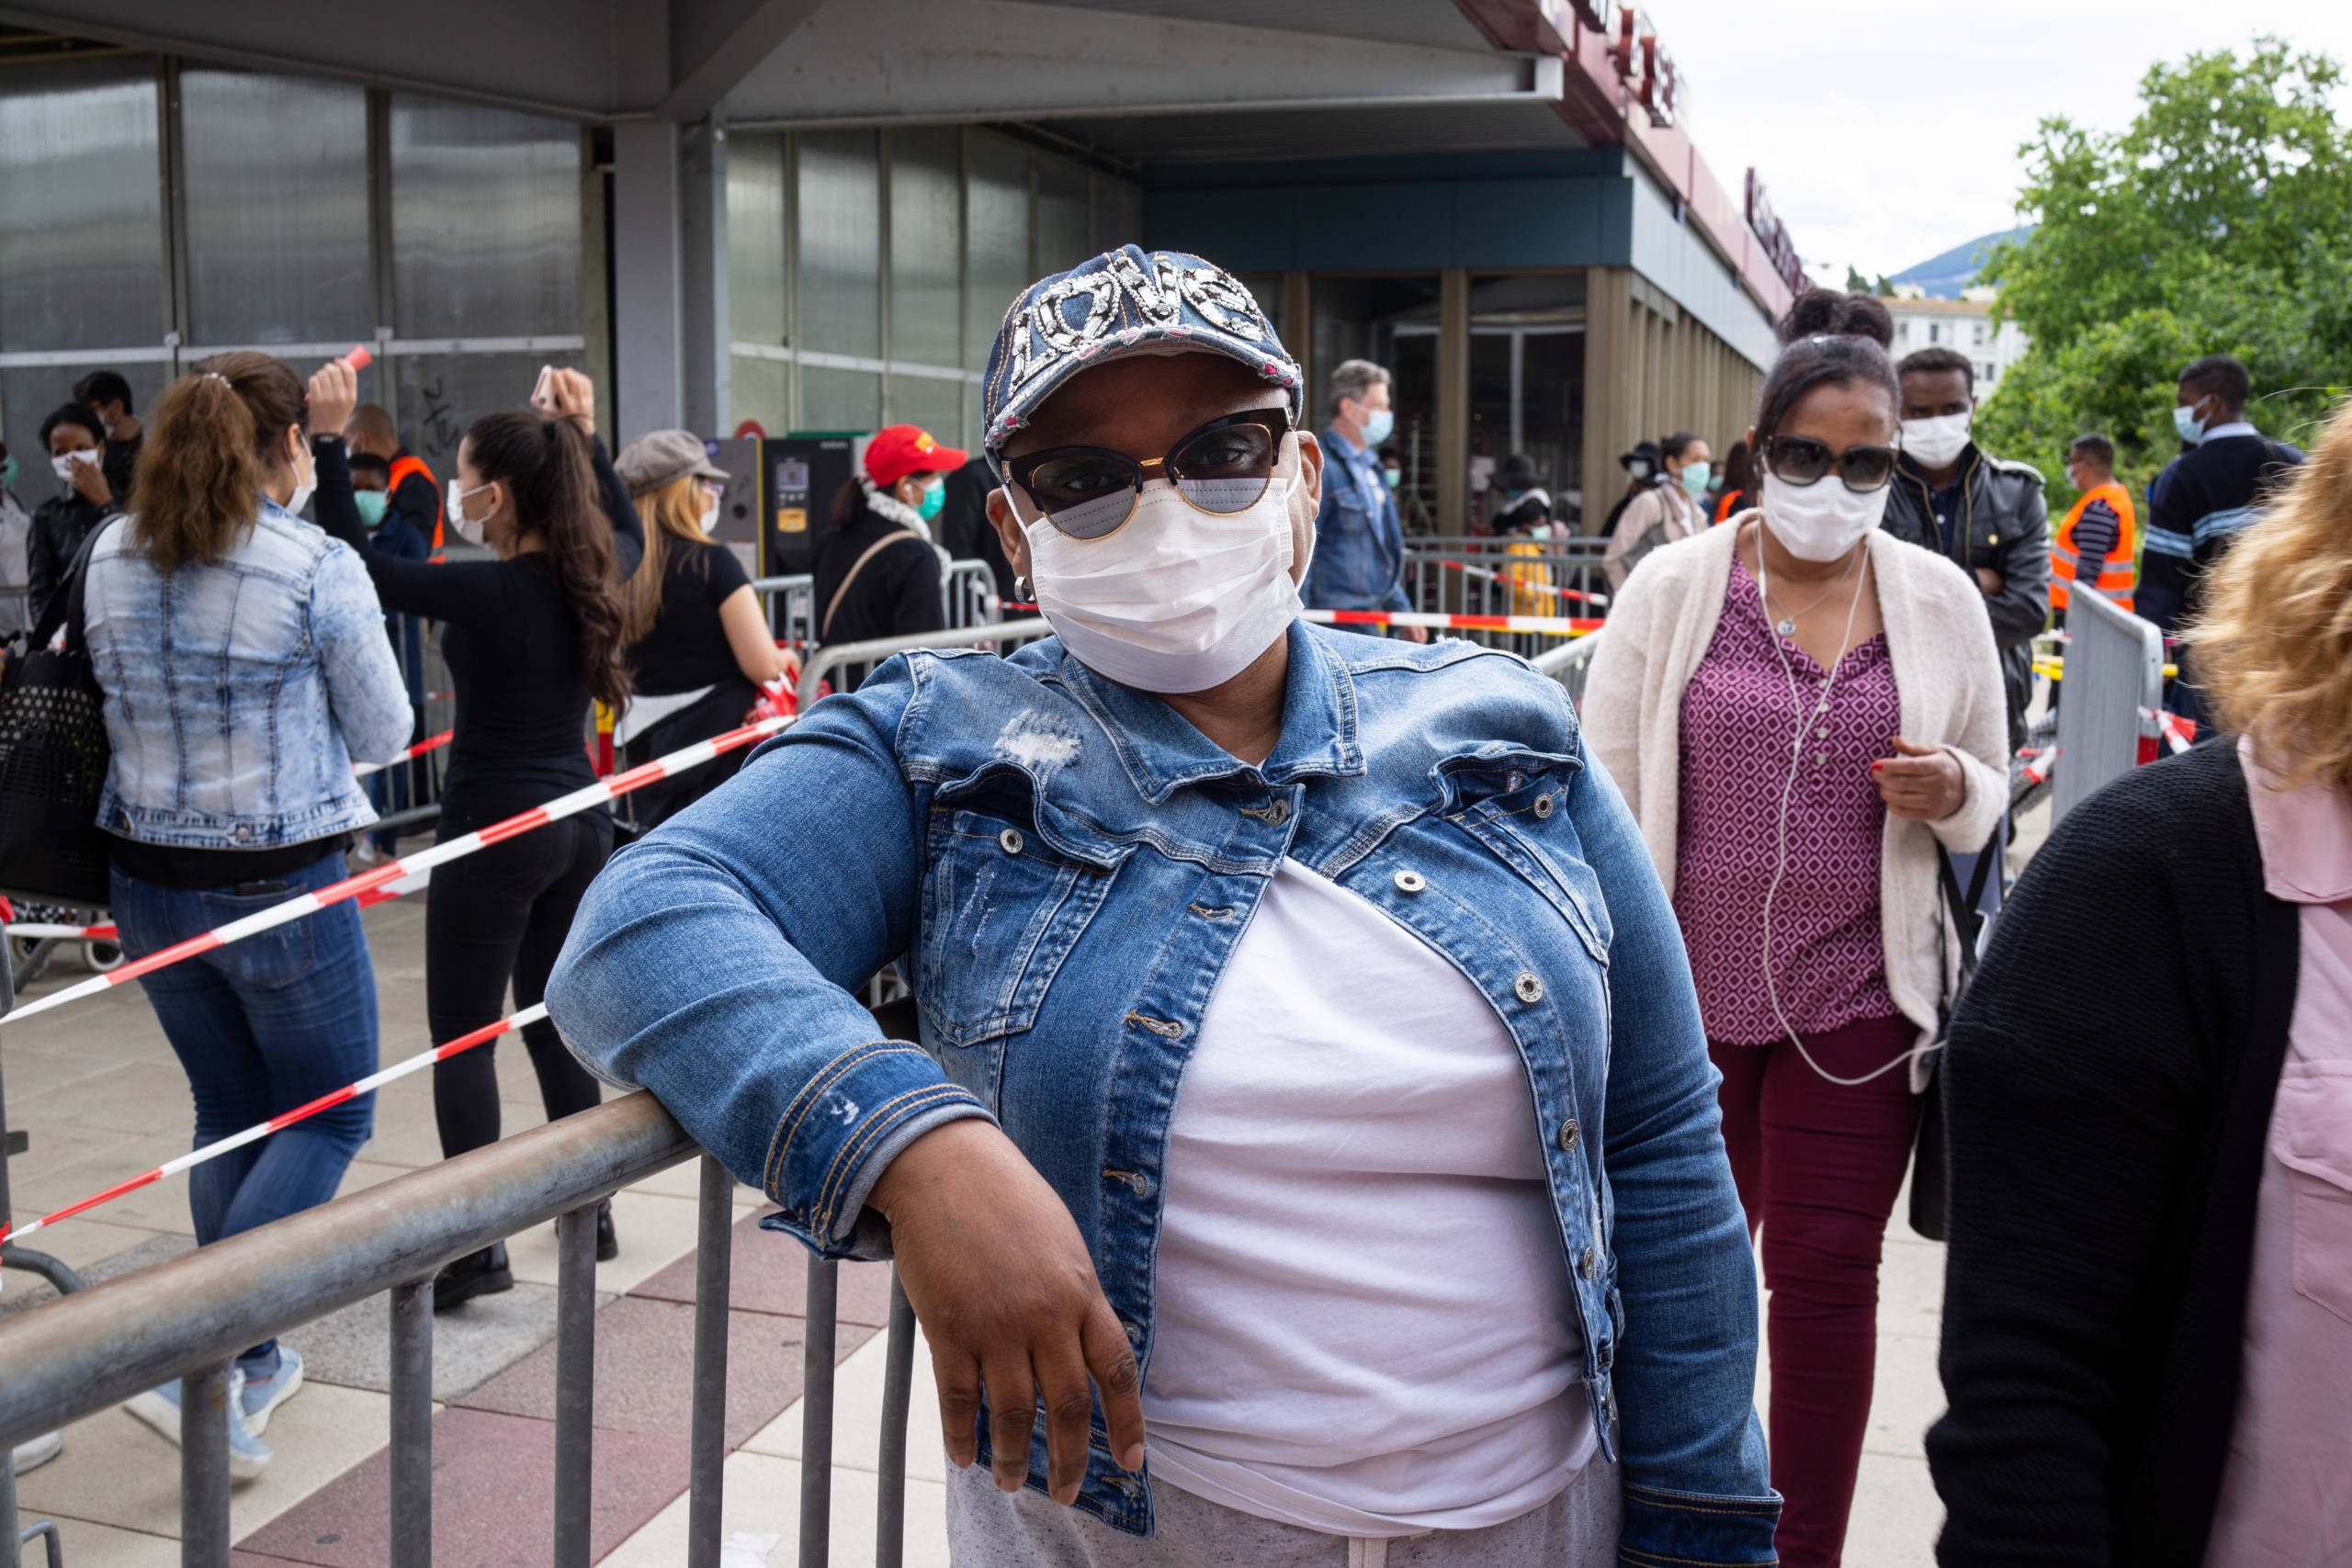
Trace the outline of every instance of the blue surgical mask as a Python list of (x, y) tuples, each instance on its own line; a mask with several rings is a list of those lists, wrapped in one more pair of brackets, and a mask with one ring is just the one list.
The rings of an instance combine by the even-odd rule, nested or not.
[(917, 512), (925, 522), (933, 521), (943, 509), (944, 501), (944, 477), (934, 475), (926, 482)]
[(1389, 468), (1384, 470), (1385, 484), (1391, 490), (1398, 489), (1401, 481), (1401, 469)]
[(1391, 410), (1367, 411), (1363, 424), (1363, 445), (1369, 447), (1377, 447), (1387, 440), (1394, 429), (1394, 417)]
[(1680, 482), (1685, 493), (1693, 498), (1703, 496), (1713, 477), (1710, 462), (1702, 460), (1687, 463), (1679, 472)]
[(2195, 405), (2177, 405), (2173, 411), (2174, 424), (2181, 441), (2191, 446), (2201, 444), (2206, 427), (2206, 422), (2195, 416)]
[(364, 525), (372, 531), (379, 527), (385, 516), (389, 495), (382, 491), (362, 490), (354, 491), (354, 498)]

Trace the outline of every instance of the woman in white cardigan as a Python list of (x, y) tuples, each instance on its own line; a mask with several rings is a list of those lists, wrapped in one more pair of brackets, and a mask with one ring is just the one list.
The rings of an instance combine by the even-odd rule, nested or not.
[(1892, 324), (1876, 300), (1815, 290), (1797, 301), (1748, 442), (1762, 457), (1762, 506), (1648, 557), (1618, 593), (1589, 674), (1583, 715), (1588, 740), (1631, 805), (1682, 927), (1722, 1086), (1724, 1139), (1752, 1232), (1760, 1225), (1770, 1305), (1772, 1480), (1787, 1499), (1776, 1544), (1789, 1568), (1823, 1568), (1839, 1562), (1874, 1373), (1876, 1279), (1882, 1239), (1917, 1128), (1921, 1049), (1931, 1040), (1948, 959), (1936, 851), (1984, 848), (2006, 806), (2005, 705), (1993, 635), (1978, 588), (1952, 563), (1879, 530), (1898, 435), (1896, 379), (1884, 350)]

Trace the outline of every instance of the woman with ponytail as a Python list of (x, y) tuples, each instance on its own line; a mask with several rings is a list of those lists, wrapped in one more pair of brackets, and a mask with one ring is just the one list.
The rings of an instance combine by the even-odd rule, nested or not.
[[(305, 404), (300, 380), (277, 358), (244, 351), (212, 357), (166, 390), (149, 425), (133, 513), (102, 523), (88, 547), (83, 617), (113, 750), (98, 822), (112, 837), (111, 907), (126, 954), (137, 958), (341, 879), (352, 833), (376, 820), (352, 764), (388, 760), (407, 744), (411, 718), (406, 692), (361, 559), (296, 517), (313, 483), (307, 427), (340, 428), (350, 401)], [(356, 907), (347, 902), (146, 976), (140, 981), (191, 1082), (199, 1146), (292, 1109), (376, 1070), (379, 1020), (372, 964)], [(360, 1096), (193, 1170), (188, 1197), (199, 1246), (330, 1200), (371, 1126), (372, 1097)], [(258, 1439), (272, 1410), (301, 1385), (300, 1358), (269, 1341), (243, 1353), (232, 1374), (232, 1474), (256, 1475), (271, 1456)], [(175, 1381), (130, 1400), (130, 1412), (177, 1441), (180, 1385)]]
[[(630, 689), (623, 656), (623, 582), (637, 570), (645, 546), (640, 519), (594, 432), (594, 384), (578, 371), (552, 372), (554, 418), (520, 411), (480, 418), (461, 441), (447, 513), (453, 530), (496, 558), (437, 563), (365, 554), (384, 608), (443, 623), (443, 651), (455, 693), (454, 729), (437, 833), (445, 841), (595, 782), (584, 747), (591, 699), (618, 707)], [(601, 807), (520, 835), (436, 870), (427, 893), (427, 1021), (436, 1043), (497, 1021), (510, 985), (517, 1010), (537, 1004), (582, 896), (613, 849), (614, 819)], [(492, 1043), (435, 1065), (435, 1107), (444, 1155), (453, 1156), (497, 1140), (502, 1127)], [(549, 1022), (522, 1032), (549, 1120), (594, 1106), (599, 1084), (569, 1054)], [(364, 553), (367, 535), (352, 493), (342, 437), (316, 439), (322, 526)], [(449, 1265), (435, 1282), (435, 1309), (513, 1287), (505, 1249), (500, 1243)], [(312, 377), (311, 400), (355, 400), (354, 372), (336, 360)], [(598, 1258), (617, 1254), (608, 1205), (598, 1214)]]

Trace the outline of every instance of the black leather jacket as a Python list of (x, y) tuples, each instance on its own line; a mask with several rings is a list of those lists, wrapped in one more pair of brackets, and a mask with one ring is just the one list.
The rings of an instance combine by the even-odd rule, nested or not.
[(1961, 458), (1961, 500), (1949, 535), (1938, 523), (1932, 505), (1932, 489), (1908, 457), (1899, 459), (1882, 526), (1897, 537), (1944, 555), (1966, 570), (1989, 569), (2002, 577), (2002, 588), (1984, 599), (2002, 663), (2013, 735), (2021, 730), (2022, 715), (2031, 694), (2031, 638), (2045, 629), (2049, 616), (2050, 541), (2042, 477), (2031, 466), (1991, 457), (1971, 444)]

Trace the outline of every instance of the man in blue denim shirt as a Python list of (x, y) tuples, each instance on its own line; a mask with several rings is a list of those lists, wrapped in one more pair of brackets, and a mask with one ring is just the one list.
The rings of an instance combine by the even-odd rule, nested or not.
[[(963, 1563), (1335, 1562), (1407, 1535), (1418, 1562), (1770, 1564), (1777, 1510), (1753, 1405), (1755, 1272), (1719, 1133), (1714, 1084), (1678, 930), (1622, 798), (1586, 750), (1564, 693), (1510, 655), (1455, 642), (1414, 649), (1326, 633), (1296, 616), (1326, 463), (1298, 415), (1297, 371), (1240, 285), (1193, 257), (1125, 248), (1035, 286), (1007, 318), (985, 385), (991, 521), (1057, 632), (1006, 659), (959, 650), (894, 658), (854, 695), (827, 699), (719, 790), (617, 857), (588, 894), (548, 993), (572, 1048), (614, 1082), (643, 1086), (782, 1212), (767, 1222), (829, 1257), (892, 1255), (933, 1349), (949, 1456), (950, 1551)], [(1395, 1026), (1360, 996), (1396, 980), (1333, 964), (1265, 980), (1274, 905), (1304, 878), (1322, 908), (1389, 939), (1388, 960), (1460, 1010), (1409, 1041), (1447, 1074), (1474, 1045), (1504, 1053), (1479, 1124), (1508, 1168), (1383, 1165), (1384, 1122), (1409, 1141), (1423, 1106), (1336, 1074), (1295, 1125), (1272, 1122), (1261, 1145), (1388, 1197), (1384, 1217), (1338, 1216), (1183, 1128), (1253, 1110), (1252, 1067), (1330, 1043), (1250, 1024), (1309, 995), (1369, 1043)], [(1546, 1469), (1509, 1483), (1450, 1461), (1479, 1427), (1521, 1432)], [(917, 1040), (883, 1039), (852, 990), (889, 962), (912, 983)], [(1537, 1399), (1497, 1409), (1476, 1375), (1496, 1345), (1548, 1358)], [(1528, 1292), (1455, 1293), (1451, 1322), (1419, 1337), (1389, 1332), (1464, 1275), (1529, 1279)], [(1170, 1379), (1263, 1419), (1222, 1430), (1163, 1419)], [(1515, 1223), (1430, 1235), (1422, 1211), (1474, 1187)], [(1210, 1177), (1241, 1196), (1229, 1233), (1199, 1223)], [(1261, 1367), (1280, 1397), (1217, 1382), (1229, 1364)], [(1417, 1495), (1391, 1503), (1361, 1483), (1370, 1474)]]
[[(1323, 434), (1328, 474), (1317, 525), (1316, 554), (1305, 585), (1305, 603), (1317, 609), (1408, 611), (1413, 608), (1402, 586), (1403, 537), (1398, 511), (1378, 452), (1393, 430), (1392, 373), (1369, 360), (1351, 359), (1337, 367), (1332, 377), (1333, 419)], [(1426, 628), (1406, 626), (1398, 635), (1415, 643), (1428, 640)]]

